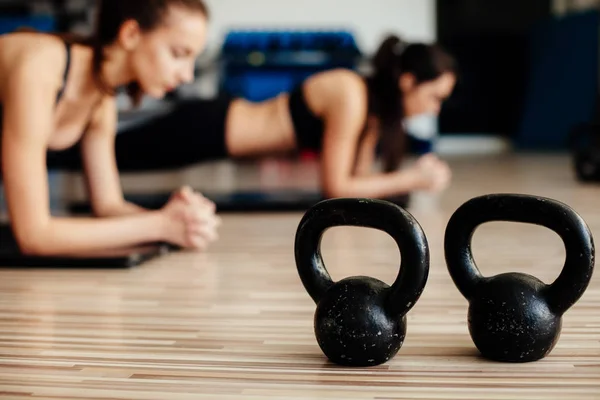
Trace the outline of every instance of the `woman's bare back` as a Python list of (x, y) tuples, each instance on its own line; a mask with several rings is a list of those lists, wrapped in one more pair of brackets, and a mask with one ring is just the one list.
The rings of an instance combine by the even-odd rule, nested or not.
[[(226, 126), (226, 138), (228, 150), (232, 156), (245, 156), (263, 153), (271, 154), (294, 151), (297, 147), (293, 124), (289, 108), (289, 93), (284, 93), (272, 99), (258, 103), (251, 102), (243, 99), (235, 99), (229, 111)], [(336, 69), (318, 73), (306, 79), (303, 84), (305, 98), (309, 109), (319, 117), (326, 118), (329, 112), (343, 104), (337, 100), (342, 96), (363, 96), (367, 92), (361, 92), (362, 78), (352, 71), (341, 69)], [(344, 112), (343, 110), (333, 110), (334, 112)]]

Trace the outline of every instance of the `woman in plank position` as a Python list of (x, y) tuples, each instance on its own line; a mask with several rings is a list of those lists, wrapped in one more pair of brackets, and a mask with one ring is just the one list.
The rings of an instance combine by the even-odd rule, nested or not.
[[(407, 118), (425, 113), (438, 114), (443, 102), (452, 92), (456, 81), (456, 70), (453, 58), (436, 45), (403, 43), (398, 37), (390, 36), (383, 41), (373, 60), (374, 74), (365, 78), (350, 70), (338, 69), (318, 73), (310, 77), (290, 93), (284, 93), (272, 99), (258, 103), (226, 96), (213, 100), (191, 99), (180, 101), (171, 112), (126, 130), (116, 136), (116, 154), (119, 170), (172, 169), (208, 160), (257, 156), (290, 152), (306, 149), (317, 150), (321, 156), (321, 187), (325, 197), (361, 197), (386, 198), (420, 190), (441, 191), (449, 184), (451, 173), (447, 165), (433, 154), (424, 155), (411, 167), (399, 170), (405, 151), (405, 122)], [(383, 173), (373, 172), (377, 144), (382, 151)]]
[[(130, 248), (153, 242), (168, 242), (182, 247), (202, 249), (215, 239), (219, 220), (215, 215), (214, 204), (186, 188), (174, 193), (168, 204), (159, 211), (146, 210), (125, 202), (120, 186), (114, 150), (117, 114), (114, 92), (119, 88), (127, 87), (133, 100), (138, 102), (144, 94), (158, 98), (179, 85), (193, 80), (194, 61), (205, 45), (208, 11), (201, 0), (105, 0), (99, 3), (96, 32), (91, 38), (83, 40), (68, 39), (54, 35), (35, 32), (16, 32), (0, 36), (0, 106), (1, 164), (2, 178), (12, 231), (23, 253), (35, 255), (82, 255)], [(47, 160), (56, 152), (70, 147), (79, 142), (89, 195), (96, 218), (58, 217), (51, 215), (47, 177)]]

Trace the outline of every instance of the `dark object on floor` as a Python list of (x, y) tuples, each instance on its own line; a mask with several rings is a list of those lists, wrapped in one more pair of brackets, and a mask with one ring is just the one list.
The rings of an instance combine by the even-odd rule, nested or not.
[[(445, 258), (450, 275), (460, 292), (469, 302), (467, 321), (471, 338), (483, 357), (494, 361), (522, 363), (540, 360), (551, 352), (559, 340), (563, 314), (579, 300), (586, 290), (593, 275), (595, 252), (593, 236), (585, 221), (568, 205), (552, 199), (528, 195), (512, 194), (492, 194), (472, 199), (461, 205), (451, 217), (447, 225), (444, 242)], [(546, 284), (534, 276), (518, 272), (509, 272), (492, 276), (483, 276), (477, 266), (471, 250), (471, 242), (475, 231), (480, 225), (493, 221), (504, 221), (537, 225), (550, 229), (560, 237), (564, 245), (566, 256), (562, 271), (553, 283)], [(522, 254), (522, 249), (508, 252)]]
[(577, 179), (583, 182), (600, 182), (600, 123), (590, 123), (576, 126), (570, 133), (570, 146), (572, 157), (572, 163)]
[[(354, 198), (324, 200), (307, 211), (298, 226), (295, 238), (294, 252), (298, 273), (306, 290), (317, 306), (314, 316), (314, 330), (318, 345), (329, 360), (339, 365), (361, 367), (383, 364), (396, 356), (406, 337), (407, 319), (406, 315), (420, 298), (428, 278), (430, 262), (429, 246), (424, 232), (416, 219), (403, 208), (389, 202), (378, 200)], [(391, 286), (376, 278), (367, 275), (347, 277), (335, 283), (331, 278), (322, 257), (321, 246), (323, 235), (332, 227), (351, 226), (375, 229), (385, 233), (395, 241), (401, 256), (401, 262), (396, 280)], [(370, 268), (365, 265), (365, 273)]]
[[(223, 192), (207, 192), (199, 190), (204, 196), (215, 202), (218, 212), (284, 212), (305, 211), (324, 199), (320, 192), (314, 191), (283, 189), (277, 190), (266, 190)], [(171, 192), (143, 194), (126, 194), (125, 199), (139, 206), (150, 209), (160, 209), (169, 199)], [(89, 203), (85, 202), (77, 202), (70, 205), (69, 211), (76, 214), (90, 214), (91, 210)], [(403, 207), (407, 207), (410, 196), (400, 196), (386, 200)]]
[(136, 267), (152, 259), (167, 253), (172, 248), (166, 245), (160, 244), (150, 245), (137, 249), (129, 251), (124, 251), (117, 255), (86, 257), (66, 257), (44, 256), (32, 256), (26, 255), (21, 252), (12, 232), (10, 225), (5, 223), (0, 225), (0, 268), (25, 268), (23, 267), (61, 269), (68, 268), (87, 269), (91, 268), (106, 269), (115, 269)]

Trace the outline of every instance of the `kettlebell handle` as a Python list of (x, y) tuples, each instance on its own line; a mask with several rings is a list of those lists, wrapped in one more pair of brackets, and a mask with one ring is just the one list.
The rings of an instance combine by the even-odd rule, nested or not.
[(449, 221), (445, 232), (444, 245), (446, 263), (451, 276), (459, 290), (466, 299), (470, 299), (473, 295), (477, 285), (483, 278), (473, 258), (471, 247), (472, 237), (476, 228), (483, 223), (494, 221), (504, 221), (528, 223), (543, 226), (552, 230), (559, 235), (565, 245), (566, 255), (564, 265), (560, 274), (552, 284), (548, 285), (542, 294), (553, 312), (560, 315), (567, 311), (584, 293), (591, 279), (594, 266), (595, 249), (592, 235), (587, 225), (580, 215), (567, 205), (555, 200), (537, 196), (514, 194), (491, 194), (471, 199), (458, 208)]
[(424, 289), (429, 274), (429, 249), (425, 234), (415, 218), (404, 209), (391, 202), (374, 199), (337, 198), (322, 201), (310, 208), (300, 221), (295, 238), (295, 259), (300, 278), (306, 290), (316, 304), (330, 287), (334, 284), (323, 262), (321, 251), (321, 240), (326, 230), (339, 226), (351, 226), (372, 228), (385, 232), (395, 240), (401, 254), (401, 262), (399, 272), (395, 281), (390, 288), (387, 311), (394, 315), (404, 315), (414, 306)]

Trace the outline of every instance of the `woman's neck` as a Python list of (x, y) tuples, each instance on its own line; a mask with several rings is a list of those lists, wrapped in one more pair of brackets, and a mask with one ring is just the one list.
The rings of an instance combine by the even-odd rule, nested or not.
[(117, 51), (106, 51), (105, 56), (100, 65), (100, 76), (95, 76), (97, 73), (95, 66), (94, 54), (92, 47), (85, 43), (74, 43), (72, 50), (73, 62), (70, 69), (68, 79), (75, 84), (69, 85), (66, 93), (67, 97), (79, 98), (89, 96), (95, 96), (100, 92), (106, 94), (107, 90), (110, 92), (115, 92), (117, 88), (127, 84), (132, 80), (126, 60), (125, 56)]
[(127, 61), (127, 55), (124, 50), (116, 47), (109, 47), (105, 48), (103, 62), (102, 60), (101, 73), (102, 79), (105, 84), (114, 90), (119, 87), (126, 85), (133, 81), (133, 74)]

